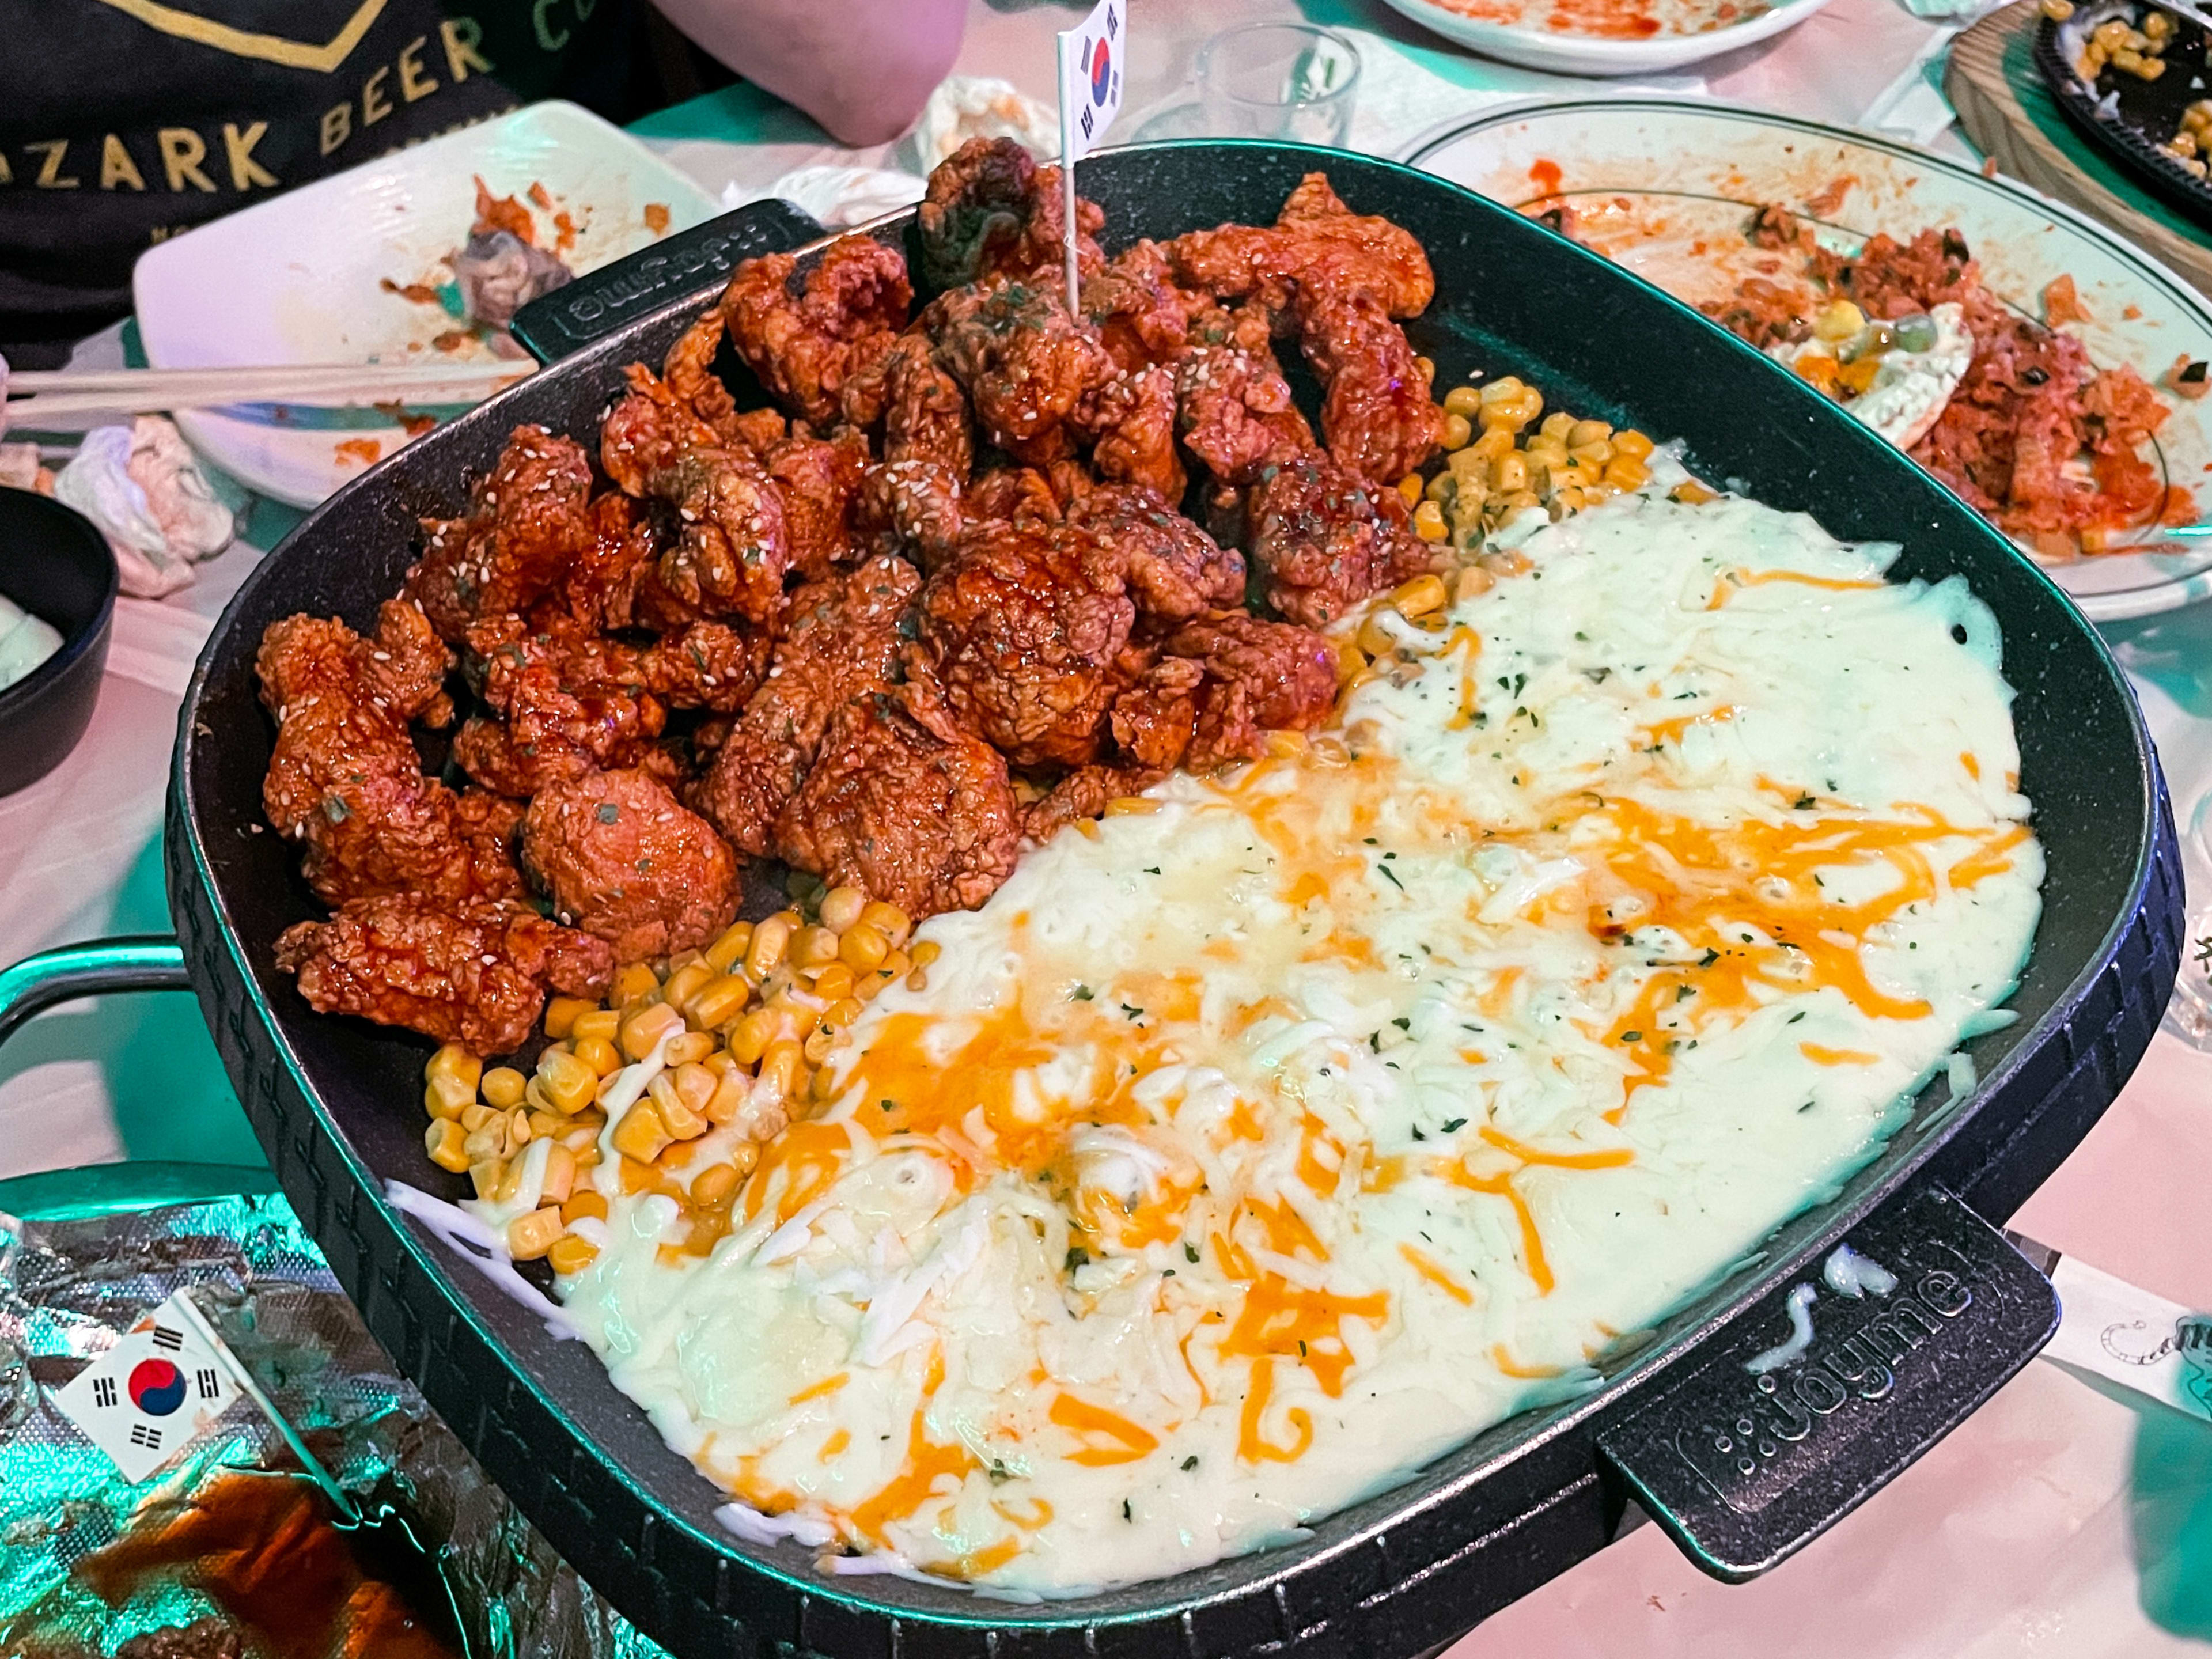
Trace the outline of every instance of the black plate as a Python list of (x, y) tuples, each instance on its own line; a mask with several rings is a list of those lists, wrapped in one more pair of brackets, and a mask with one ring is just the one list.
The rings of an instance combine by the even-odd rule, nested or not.
[[(2212, 185), (2194, 176), (2161, 147), (2179, 129), (2188, 105), (2212, 95), (2212, 70), (2205, 66), (2206, 33), (2195, 21), (2168, 12), (2175, 31), (2165, 55), (2170, 66), (2156, 81), (2147, 82), (2107, 65), (2093, 91), (2085, 89), (2060, 47), (2061, 25), (2045, 16), (2038, 22), (2033, 53), (2035, 64), (2051, 94), (2066, 115), (2109, 155), (2160, 198), (2208, 230), (2212, 230)], [(2118, 94), (2118, 114), (2100, 114), (2099, 104), (2114, 92)], [(2136, 27), (2147, 7), (2130, 7)]]
[[(734, 258), (800, 234), (787, 210), (738, 213), (553, 296), (531, 337), (583, 342), (573, 354), (369, 471), (313, 514), (241, 587), (204, 654), (182, 711), (167, 838), (172, 908), (210, 1027), (284, 1188), (380, 1339), (550, 1540), (646, 1632), (685, 1656), (1340, 1655), (1400, 1659), (1442, 1643), (1610, 1540), (1633, 1492), (1710, 1571), (1741, 1577), (1780, 1559), (1875, 1489), (2027, 1362), (2057, 1316), (2050, 1286), (1980, 1218), (2007, 1217), (2086, 1133), (2147, 1047), (2172, 982), (2181, 939), (2177, 854), (2163, 783), (2130, 690), (2094, 630), (2030, 562), (1905, 457), (1785, 370), (1649, 285), (1495, 203), (1399, 165), (1299, 147), (1202, 142), (1108, 151), (1082, 163), (1081, 190), (1105, 207), (1109, 246), (1232, 220), (1267, 222), (1306, 170), (1323, 167), (1355, 210), (1389, 215), (1421, 236), (1439, 274), (1439, 301), (1410, 331), (1444, 377), (1516, 372), (1558, 405), (1686, 440), (1697, 468), (1850, 538), (1902, 542), (1899, 578), (1964, 575), (2001, 622), (2024, 769), (2048, 863), (2042, 924), (2013, 1003), (2019, 1022), (1966, 1045), (1983, 1082), (1964, 1102), (1931, 1085), (1906, 1127), (1834, 1198), (1783, 1227), (1757, 1263), (1692, 1301), (1596, 1394), (1499, 1425), (1396, 1488), (1320, 1521), (1306, 1540), (1078, 1601), (1024, 1607), (896, 1578), (826, 1577), (804, 1548), (744, 1544), (711, 1519), (721, 1496), (672, 1451), (581, 1345), (563, 1342), (387, 1204), (387, 1179), (459, 1194), (422, 1155), (422, 1039), (309, 1012), (270, 957), (279, 931), (316, 911), (288, 848), (261, 827), (260, 788), (271, 742), (252, 664), (266, 623), (303, 608), (367, 626), (413, 556), (419, 515), (453, 514), (520, 421), (538, 421), (589, 444), (629, 361), (656, 361), (716, 291)], [(1845, 1237), (1905, 1274), (1925, 1310), (1898, 1330), (1838, 1322), (1776, 1393), (1753, 1385), (1741, 1362), (1787, 1329), (1783, 1299)], [(908, 246), (910, 213), (872, 233)], [(1832, 1399), (1825, 1374), (1858, 1379)]]

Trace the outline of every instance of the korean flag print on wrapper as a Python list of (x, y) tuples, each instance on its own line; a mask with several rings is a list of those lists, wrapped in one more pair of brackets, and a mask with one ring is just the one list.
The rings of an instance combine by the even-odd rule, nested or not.
[(1097, 148), (1121, 107), (1127, 36), (1125, 0), (1101, 0), (1079, 27), (1058, 34), (1063, 161), (1071, 164)]
[(179, 1313), (173, 1296), (140, 1318), (105, 1354), (52, 1395), (54, 1402), (136, 1484), (149, 1478), (219, 1417), (239, 1393), (224, 1358), (214, 1352), (190, 1318)]

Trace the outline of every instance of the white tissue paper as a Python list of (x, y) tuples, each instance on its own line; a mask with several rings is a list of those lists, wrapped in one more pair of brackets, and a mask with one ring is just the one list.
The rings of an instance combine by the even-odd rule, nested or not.
[(157, 598), (189, 585), (195, 578), (191, 564), (220, 551), (234, 536), (234, 515), (216, 493), (173, 422), (159, 416), (140, 416), (129, 426), (101, 427), (85, 434), (76, 455), (57, 475), (54, 495), (93, 520), (105, 533), (117, 557), (122, 592), (136, 597)]
[(791, 202), (829, 228), (843, 228), (901, 210), (921, 200), (926, 186), (922, 178), (902, 172), (853, 167), (811, 166), (788, 172), (764, 189), (749, 190), (734, 182), (724, 187), (720, 205), (729, 210), (758, 200), (779, 198)]
[(949, 77), (932, 93), (914, 129), (893, 148), (900, 165), (924, 176), (973, 137), (1014, 137), (1040, 161), (1056, 159), (1060, 147), (1056, 112), (1021, 92), (1008, 82), (989, 77), (956, 76)]

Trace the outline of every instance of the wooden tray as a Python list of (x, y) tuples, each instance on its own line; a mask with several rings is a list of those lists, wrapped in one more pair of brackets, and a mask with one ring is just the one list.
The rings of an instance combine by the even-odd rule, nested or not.
[(2005, 173), (2103, 223), (2205, 292), (2212, 292), (2212, 238), (2154, 198), (2075, 131), (2043, 83), (2033, 62), (2034, 37), (2040, 14), (2035, 0), (2021, 0), (1965, 30), (1952, 45), (1944, 86), (1966, 137)]

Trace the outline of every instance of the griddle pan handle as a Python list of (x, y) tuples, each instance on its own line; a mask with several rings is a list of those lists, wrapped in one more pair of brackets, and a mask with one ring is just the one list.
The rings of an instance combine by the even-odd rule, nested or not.
[(521, 307), (510, 322), (510, 332), (540, 363), (550, 363), (668, 303), (718, 291), (745, 258), (799, 248), (829, 234), (822, 225), (788, 201), (757, 201), (657, 242), (645, 250), (585, 275)]
[(0, 972), (0, 1043), (4, 1043), (26, 1021), (48, 1008), (78, 998), (125, 991), (191, 989), (181, 948), (174, 937), (126, 936), (57, 948), (32, 956)]
[[(1942, 1438), (2026, 1364), (2056, 1332), (2060, 1308), (2051, 1285), (2001, 1234), (1948, 1192), (1930, 1187), (1873, 1215), (1848, 1237), (1849, 1249), (1895, 1280), (1886, 1294), (1842, 1294), (1832, 1255), (1824, 1273), (1781, 1285), (1691, 1351), (1693, 1370), (1662, 1384), (1656, 1398), (1598, 1437), (1601, 1459), (1699, 1568), (1727, 1582), (1741, 1582), (1771, 1568), (1842, 1518)], [(1798, 1352), (1791, 1350), (1793, 1293), (1811, 1322), (1811, 1340)]]

